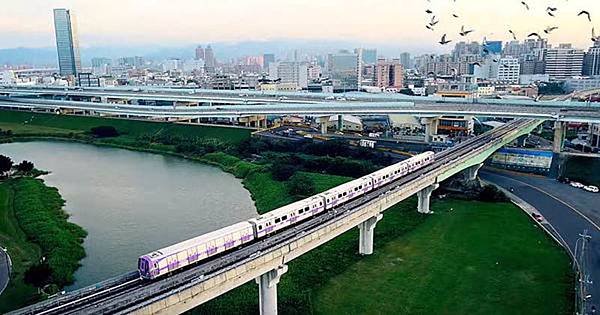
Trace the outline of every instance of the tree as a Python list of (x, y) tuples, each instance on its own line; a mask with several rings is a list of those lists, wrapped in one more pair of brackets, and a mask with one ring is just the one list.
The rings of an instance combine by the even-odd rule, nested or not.
[(42, 262), (44, 263), (37, 264), (30, 267), (25, 273), (24, 278), (25, 282), (37, 287), (42, 287), (52, 281), (52, 276), (51, 278), (52, 270), (46, 262)]
[(31, 162), (25, 160), (16, 166), (17, 170), (18, 171), (26, 174), (32, 172), (34, 168), (34, 164)]
[(283, 161), (275, 161), (271, 168), (272, 178), (278, 181), (284, 181), (289, 179), (295, 174), (298, 169), (298, 168), (292, 165), (288, 164)]
[(0, 155), (0, 176), (4, 176), (6, 173), (10, 171), (13, 165), (13, 161), (8, 157), (3, 155)]
[(307, 197), (315, 194), (316, 190), (313, 181), (305, 174), (301, 173), (297, 173), (291, 177), (287, 184), (288, 194), (299, 197)]
[(93, 135), (99, 138), (114, 137), (119, 136), (119, 134), (115, 127), (111, 126), (100, 126), (96, 127), (90, 128)]

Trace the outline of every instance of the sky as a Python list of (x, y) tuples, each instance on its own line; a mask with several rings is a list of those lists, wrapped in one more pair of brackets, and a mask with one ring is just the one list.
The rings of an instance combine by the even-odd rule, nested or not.
[[(436, 43), (444, 32), (452, 41), (489, 39), (510, 40), (508, 29), (513, 29), (521, 39), (531, 32), (542, 32), (548, 26), (560, 27), (548, 36), (551, 43), (571, 42), (580, 48), (590, 47), (592, 23), (576, 14), (584, 8), (590, 12), (600, 35), (600, 0), (527, 0), (531, 10), (527, 10), (518, 0), (252, 0), (3, 0), (0, 16), (0, 48), (29, 47), (53, 47), (54, 43), (52, 8), (70, 8), (77, 14), (81, 47), (120, 45), (186, 45), (198, 43), (279, 40), (283, 39), (340, 40), (367, 43), (371, 45), (405, 45), (429, 47), (433, 50), (450, 49)], [(425, 9), (431, 9), (440, 20), (434, 32), (424, 28), (430, 18)], [(545, 10), (548, 5), (559, 7), (555, 19), (545, 14)], [(465, 38), (458, 35), (461, 25), (476, 31)], [(452, 13), (459, 15), (459, 19), (452, 17)]]

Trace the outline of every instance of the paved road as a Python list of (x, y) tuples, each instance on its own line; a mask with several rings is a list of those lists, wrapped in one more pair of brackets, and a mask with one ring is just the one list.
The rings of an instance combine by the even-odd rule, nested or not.
[(2, 250), (0, 247), (0, 294), (2, 293), (7, 286), (9, 281), (10, 271), (8, 254)]
[(587, 272), (594, 283), (588, 286), (588, 293), (592, 295), (588, 303), (588, 312), (594, 305), (597, 309), (600, 303), (600, 195), (586, 192), (582, 190), (573, 188), (549, 178), (483, 170), (481, 174), (481, 178), (499, 185), (506, 189), (515, 188), (513, 193), (536, 208), (564, 239), (573, 254), (576, 250), (576, 244), (580, 233), (587, 229), (592, 238), (588, 244), (587, 259)]

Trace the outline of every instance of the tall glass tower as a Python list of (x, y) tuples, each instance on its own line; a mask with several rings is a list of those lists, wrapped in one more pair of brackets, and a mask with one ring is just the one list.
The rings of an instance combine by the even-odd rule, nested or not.
[(62, 76), (71, 75), (76, 76), (81, 70), (81, 63), (79, 47), (79, 43), (75, 16), (70, 10), (64, 9), (54, 9), (54, 19), (56, 40), (60, 73)]

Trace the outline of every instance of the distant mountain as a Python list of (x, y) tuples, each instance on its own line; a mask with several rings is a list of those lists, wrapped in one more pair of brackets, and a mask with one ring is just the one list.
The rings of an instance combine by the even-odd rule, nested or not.
[[(226, 42), (210, 43), (218, 60), (227, 61), (231, 59), (249, 55), (259, 55), (265, 53), (274, 53), (277, 58), (291, 57), (294, 51), (298, 50), (300, 54), (323, 54), (335, 52), (341, 49), (351, 50), (356, 47), (377, 48), (380, 55), (388, 57), (398, 57), (401, 52), (408, 51), (426, 51), (419, 44), (401, 45), (395, 43), (387, 44), (379, 44), (329, 40), (271, 40), (264, 41)], [(171, 58), (189, 59), (193, 57), (197, 44), (181, 46), (152, 46), (148, 45), (129, 47), (123, 46), (83, 47), (81, 51), (83, 66), (89, 66), (92, 58), (97, 57), (115, 58), (127, 56), (142, 56), (149, 59), (160, 60)], [(56, 66), (56, 51), (55, 47), (33, 48), (26, 48), (0, 49), (0, 65), (5, 64), (16, 65), (27, 64), (39, 66)], [(197, 43), (205, 48), (208, 43)]]
[(18, 47), (20, 48), (0, 49), (0, 65), (6, 64), (11, 65), (22, 65), (26, 64), (40, 66), (56, 66), (57, 61), (56, 50), (55, 48), (30, 48)]

